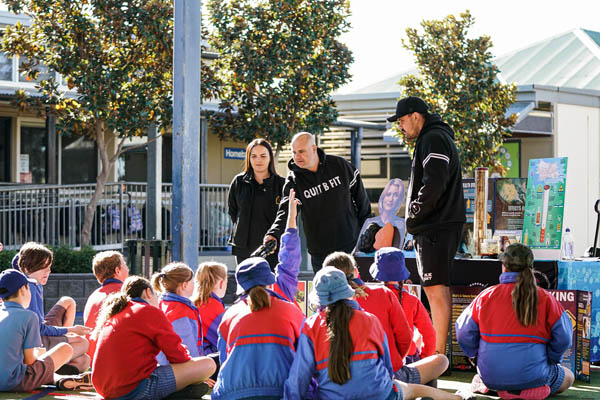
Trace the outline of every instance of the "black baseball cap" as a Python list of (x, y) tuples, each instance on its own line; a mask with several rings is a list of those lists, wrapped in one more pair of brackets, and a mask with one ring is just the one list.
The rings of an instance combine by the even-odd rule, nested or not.
[(428, 107), (426, 103), (420, 98), (415, 96), (410, 96), (402, 99), (397, 102), (396, 113), (392, 116), (386, 119), (390, 122), (394, 122), (398, 120), (398, 118), (411, 113), (418, 112), (422, 114), (428, 114)]

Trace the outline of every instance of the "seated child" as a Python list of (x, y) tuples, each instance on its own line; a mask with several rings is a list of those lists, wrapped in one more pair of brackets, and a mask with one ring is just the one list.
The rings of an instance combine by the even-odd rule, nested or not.
[(354, 258), (345, 252), (335, 252), (326, 257), (323, 265), (336, 267), (344, 273), (350, 286), (356, 291), (356, 301), (362, 309), (376, 316), (379, 320), (388, 338), (392, 365), (397, 375), (396, 378), (409, 383), (421, 383), (418, 369), (403, 366), (403, 358), (407, 355), (412, 342), (413, 330), (409, 325), (395, 294), (389, 289), (381, 285), (365, 285), (363, 281), (357, 278), (358, 274)]
[(3, 304), (0, 310), (0, 341), (2, 348), (0, 355), (0, 391), (28, 392), (46, 384), (56, 384), (60, 390), (87, 390), (92, 388), (89, 373), (76, 376), (62, 376), (54, 374), (60, 367), (71, 359), (73, 350), (69, 344), (62, 343), (47, 351), (42, 347), (37, 314), (27, 309), (31, 300), (31, 292), (28, 279), (22, 272), (12, 269), (0, 272), (0, 296), (3, 300)]
[[(179, 336), (193, 358), (204, 354), (202, 347), (202, 323), (198, 311), (196, 307), (189, 298), (193, 294), (194, 286), (193, 278), (194, 274), (190, 267), (181, 262), (174, 262), (163, 267), (161, 271), (153, 274), (151, 281), (152, 286), (155, 292), (160, 294), (159, 308), (163, 311), (171, 324), (174, 330)], [(166, 365), (169, 363), (164, 353), (160, 353), (157, 358), (160, 365)]]
[(474, 379), (474, 386), (479, 386), (478, 391), (487, 392), (487, 388), (496, 390), (501, 398), (541, 399), (566, 390), (573, 384), (574, 377), (571, 371), (559, 364), (563, 354), (571, 344), (572, 325), (568, 316), (558, 301), (550, 294), (537, 286), (533, 270), (534, 255), (529, 248), (521, 244), (511, 244), (501, 256), (502, 268), (500, 283), (481, 292), (463, 312), (456, 322), (456, 336), (459, 344), (468, 357), (477, 357), (477, 366), (478, 374)]
[[(129, 275), (129, 270), (121, 253), (114, 251), (106, 251), (95, 254), (92, 262), (93, 272), (101, 287), (95, 290), (88, 298), (84, 310), (83, 318), (85, 326), (93, 330), (96, 325), (96, 321), (103, 302), (110, 294), (120, 291), (123, 282)], [(91, 340), (88, 334), (89, 348), (87, 353), (93, 361), (96, 341)]]
[(203, 262), (199, 266), (195, 276), (195, 291), (192, 300), (198, 309), (202, 323), (203, 345), (204, 354), (217, 353), (218, 328), (225, 310), (223, 303), (222, 298), (226, 293), (227, 287), (227, 269), (226, 265), (216, 262)]
[[(138, 276), (130, 276), (123, 284), (121, 292), (110, 295), (104, 303), (94, 333), (97, 337), (97, 348), (94, 359), (92, 371), (93, 384), (97, 392), (105, 398), (118, 399), (148, 399), (163, 398), (192, 384), (205, 381), (215, 370), (215, 364), (210, 358), (204, 357), (191, 358), (166, 316), (158, 307), (158, 300), (148, 280)], [(161, 350), (171, 365), (157, 366), (156, 357)]]
[(427, 386), (395, 381), (386, 335), (382, 326), (377, 317), (362, 310), (357, 302), (352, 299), (356, 291), (349, 286), (345, 273), (333, 266), (326, 266), (315, 275), (313, 281), (314, 287), (309, 296), (310, 303), (319, 306), (319, 311), (306, 320), (288, 378), (285, 383), (284, 399), (300, 400), (305, 398), (312, 378), (316, 377), (318, 383), (317, 398), (326, 400), (351, 398), (360, 399), (414, 399), (420, 397), (428, 397), (441, 400), (448, 399), (461, 399), (461, 396), (455, 395)]
[(397, 248), (387, 247), (377, 251), (374, 258), (374, 262), (370, 268), (371, 276), (375, 279), (384, 282), (385, 286), (394, 292), (401, 304), (410, 327), (416, 327), (423, 338), (424, 346), (421, 352), (417, 350), (415, 342), (413, 341), (406, 360), (410, 360), (408, 367), (417, 368), (421, 377), (420, 382), (411, 383), (426, 383), (439, 377), (448, 367), (448, 361), (445, 355), (435, 354), (436, 334), (431, 320), (425, 308), (418, 298), (410, 293), (402, 287), (404, 281), (411, 275), (406, 267), (403, 252)]
[(298, 307), (270, 289), (276, 280), (267, 261), (259, 257), (252, 257), (241, 262), (236, 269), (236, 280), (242, 291), (240, 300), (226, 311), (219, 327), (218, 345), (220, 356), (220, 370), (212, 394), (212, 399), (280, 399), (283, 395), (283, 385), (288, 375), (290, 366), (294, 357), (295, 349), (304, 317)]
[(43, 347), (49, 350), (60, 343), (69, 343), (73, 349), (73, 357), (59, 372), (63, 374), (74, 374), (88, 370), (90, 363), (90, 358), (86, 353), (88, 349), (88, 341), (83, 336), (91, 332), (90, 328), (74, 324), (76, 305), (75, 301), (69, 297), (62, 297), (44, 316), (43, 286), (47, 283), (51, 270), (53, 259), (53, 253), (44, 245), (33, 242), (23, 244), (18, 254), (18, 266), (21, 271), (36, 283), (30, 283), (32, 298), (28, 309), (36, 313), (39, 317), (40, 331)]

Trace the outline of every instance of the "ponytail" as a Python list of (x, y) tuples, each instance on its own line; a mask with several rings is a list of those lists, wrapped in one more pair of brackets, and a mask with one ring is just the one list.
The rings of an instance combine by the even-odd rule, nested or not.
[(353, 348), (352, 339), (350, 333), (349, 324), (353, 314), (353, 308), (341, 300), (326, 307), (327, 336), (330, 342), (328, 361), (328, 373), (331, 380), (336, 383), (342, 385), (351, 379), (350, 364)]
[(200, 264), (195, 276), (195, 296), (191, 299), (193, 303), (199, 306), (208, 302), (211, 294), (214, 290), (215, 286), (220, 279), (227, 280), (227, 268), (224, 264), (215, 262), (205, 262)]
[(367, 297), (368, 293), (364, 289), (363, 287), (357, 284), (354, 280), (354, 272), (356, 265), (354, 258), (350, 255), (344, 252), (334, 252), (327, 256), (323, 263), (323, 266), (331, 266), (336, 268), (342, 271), (346, 276), (348, 283), (355, 292), (355, 295), (357, 298), (362, 297)]
[(537, 312), (538, 298), (537, 287), (534, 274), (532, 268), (525, 268), (519, 272), (512, 293), (512, 306), (516, 314), (521, 325), (526, 326), (536, 325), (537, 320)]
[(152, 276), (151, 281), (152, 287), (156, 293), (167, 292), (176, 293), (178, 287), (183, 283), (190, 281), (193, 277), (193, 272), (187, 264), (180, 262), (175, 262), (165, 265), (160, 272), (155, 272)]
[(253, 286), (248, 292), (248, 303), (251, 311), (254, 312), (259, 311), (266, 307), (266, 308), (270, 308), (271, 304), (271, 297), (268, 293), (263, 286)]
[(96, 326), (91, 335), (92, 339), (97, 339), (100, 331), (108, 320), (119, 313), (126, 308), (129, 302), (132, 298), (141, 297), (144, 291), (151, 288), (150, 282), (145, 278), (138, 276), (129, 276), (122, 285), (121, 291), (112, 294), (107, 297), (103, 303), (99, 314), (96, 321)]

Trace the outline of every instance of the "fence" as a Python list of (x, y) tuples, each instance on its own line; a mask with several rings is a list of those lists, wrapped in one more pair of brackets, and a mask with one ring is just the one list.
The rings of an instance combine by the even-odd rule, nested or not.
[[(87, 205), (94, 192), (95, 184), (82, 184), (78, 185), (40, 185), (0, 186), (0, 240), (6, 249), (17, 249), (26, 241), (34, 241), (52, 245), (65, 245), (76, 248), (81, 246), (82, 230)], [(98, 250), (123, 248), (126, 239), (146, 239), (146, 183), (120, 182), (107, 184), (95, 211), (91, 233), (90, 245)], [(203, 184), (199, 186), (201, 207), (198, 224), (201, 250), (226, 248), (231, 231), (232, 225), (227, 212), (227, 185), (215, 185)], [(163, 240), (171, 240), (172, 184), (162, 184), (161, 215)]]

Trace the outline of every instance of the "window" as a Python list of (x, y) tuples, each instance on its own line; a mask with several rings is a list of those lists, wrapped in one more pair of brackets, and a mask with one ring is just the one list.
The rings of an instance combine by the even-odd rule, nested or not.
[(408, 157), (390, 158), (390, 179), (397, 178), (404, 180), (410, 179), (411, 171), (412, 160)]
[(28, 183), (41, 184), (46, 183), (47, 155), (47, 132), (45, 128), (29, 127), (21, 126), (21, 147), (20, 151), (21, 159), (21, 168), (20, 172), (22, 178), (19, 181)]
[(10, 182), (11, 178), (10, 173), (10, 159), (11, 151), (10, 147), (11, 139), (11, 119), (4, 117), (0, 117), (0, 182)]
[(68, 184), (90, 183), (95, 182), (97, 175), (97, 158), (96, 147), (94, 142), (81, 136), (61, 136), (61, 184)]

